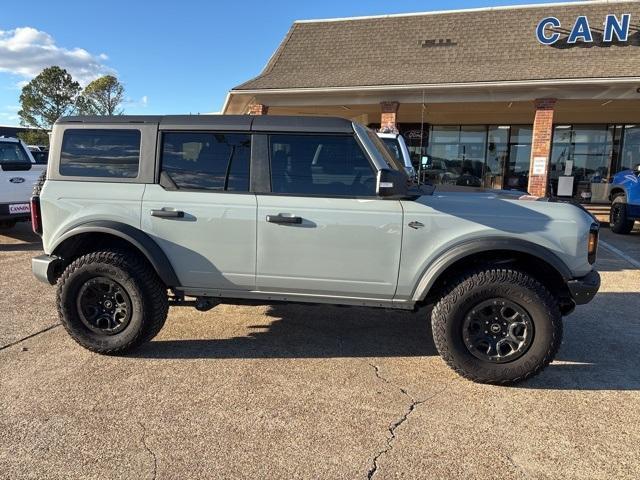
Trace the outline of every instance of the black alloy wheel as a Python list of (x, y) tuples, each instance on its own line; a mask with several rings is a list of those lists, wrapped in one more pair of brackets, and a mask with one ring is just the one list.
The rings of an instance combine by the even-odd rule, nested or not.
[(78, 315), (83, 324), (93, 332), (110, 335), (114, 335), (124, 330), (128, 325), (131, 319), (132, 311), (131, 299), (122, 285), (111, 279), (104, 277), (95, 277), (85, 282), (79, 290), (77, 302)]
[(463, 341), (469, 352), (478, 359), (494, 363), (504, 363), (516, 360), (526, 353), (533, 340), (534, 332), (534, 326), (531, 317), (523, 307), (516, 303), (507, 299), (498, 297), (484, 301), (476, 305), (466, 314), (462, 329)]

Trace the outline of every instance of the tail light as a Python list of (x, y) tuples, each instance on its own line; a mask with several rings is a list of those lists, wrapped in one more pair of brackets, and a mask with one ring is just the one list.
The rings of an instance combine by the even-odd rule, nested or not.
[(41, 235), (42, 233), (42, 221), (40, 205), (40, 201), (38, 196), (32, 196), (30, 202), (31, 217), (32, 229), (36, 234)]
[(588, 241), (588, 260), (590, 264), (595, 263), (597, 254), (598, 243), (599, 225), (594, 223), (592, 224), (589, 232)]

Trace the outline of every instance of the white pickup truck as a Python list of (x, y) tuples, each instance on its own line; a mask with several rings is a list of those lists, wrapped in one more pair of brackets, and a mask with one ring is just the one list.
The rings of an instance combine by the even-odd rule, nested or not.
[(15, 227), (16, 222), (30, 219), (30, 199), (34, 185), (47, 165), (38, 165), (26, 146), (21, 140), (14, 138), (0, 137), (0, 229)]

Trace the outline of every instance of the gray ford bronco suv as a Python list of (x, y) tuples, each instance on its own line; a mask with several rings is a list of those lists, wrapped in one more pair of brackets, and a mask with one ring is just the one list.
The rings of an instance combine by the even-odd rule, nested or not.
[(592, 267), (596, 257), (598, 224), (587, 212), (571, 204), (552, 202), (512, 192), (440, 192), (431, 186), (416, 185), (374, 132), (358, 124), (337, 118), (258, 116), (123, 116), (61, 118), (54, 126), (47, 174), (37, 186), (32, 201), (33, 229), (42, 235), (45, 254), (32, 259), (34, 276), (57, 287), (58, 310), (65, 329), (81, 346), (102, 354), (122, 354), (153, 338), (162, 329), (170, 305), (192, 305), (204, 311), (220, 303), (305, 302), (412, 310), (433, 304), (431, 319), (434, 342), (443, 359), (462, 376), (479, 382), (509, 384), (537, 374), (554, 358), (562, 339), (562, 316), (592, 299), (599, 287), (599, 275)]

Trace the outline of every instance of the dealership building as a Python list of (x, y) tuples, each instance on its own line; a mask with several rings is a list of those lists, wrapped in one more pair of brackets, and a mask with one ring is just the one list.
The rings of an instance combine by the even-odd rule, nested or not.
[(230, 90), (223, 109), (224, 114), (325, 115), (345, 117), (376, 128), (395, 129), (405, 136), (415, 164), (422, 166), (425, 176), (435, 183), (456, 184), (459, 178), (473, 177), (478, 186), (525, 190), (538, 195), (557, 195), (585, 202), (608, 202), (608, 179), (616, 172), (640, 163), (640, 1), (611, 1), (562, 3), (321, 20), (295, 21), (260, 75)]

